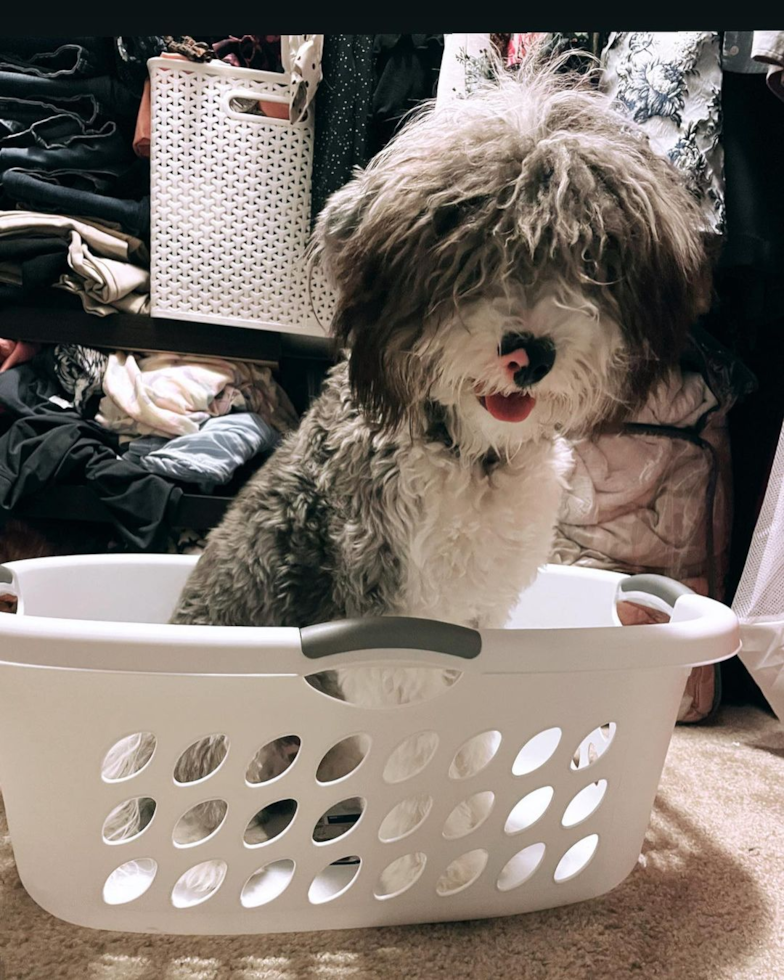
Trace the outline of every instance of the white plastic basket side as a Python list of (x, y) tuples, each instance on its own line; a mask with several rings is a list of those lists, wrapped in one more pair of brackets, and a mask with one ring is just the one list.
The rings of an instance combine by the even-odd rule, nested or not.
[[(596, 607), (600, 591), (606, 600), (586, 628), (484, 631), (480, 656), (460, 661), (441, 652), (373, 648), (308, 660), (298, 629), (223, 629), (47, 618), (47, 593), (67, 578), (73, 592), (92, 593), (100, 571), (107, 607), (117, 601), (136, 607), (127, 584), (136, 580), (142, 605), (146, 589), (174, 596), (193, 563), (181, 558), (139, 556), (131, 559), (46, 559), (6, 566), (30, 584), (29, 614), (0, 619), (0, 773), (19, 873), (32, 898), (53, 914), (82, 926), (146, 932), (229, 934), (344, 928), (516, 914), (596, 897), (621, 882), (636, 864), (690, 662), (730, 656), (737, 647), (737, 624), (729, 610), (703, 597), (687, 596), (676, 602), (676, 622), (660, 626), (614, 628), (610, 611), (621, 576), (584, 570), (551, 569), (536, 583), (538, 607), (547, 593), (578, 595), (583, 570)], [(432, 701), (372, 711), (328, 698), (302, 679), (315, 670), (383, 659), (462, 670), (461, 680)], [(197, 738), (220, 733), (229, 737), (229, 753), (215, 773), (193, 784), (178, 785), (172, 776), (180, 753)], [(148, 766), (119, 783), (101, 777), (101, 762), (113, 743), (136, 732), (154, 733), (157, 745)], [(253, 786), (246, 781), (246, 767), (262, 744), (287, 735), (298, 735), (302, 744), (291, 767), (274, 780)], [(103, 821), (115, 806), (134, 796), (156, 801), (154, 818), (138, 837), (116, 844), (102, 840)], [(182, 847), (173, 843), (173, 830), (188, 808), (216, 798), (228, 806), (219, 830), (200, 844)], [(385, 763), (404, 738), (432, 731), (434, 749), (423, 770), (400, 783), (384, 779)], [(214, 894), (201, 903), (176, 907), (172, 891), (183, 874), (204, 861), (223, 862), (226, 874)], [(319, 763), (331, 745), (358, 733), (366, 736), (370, 747), (358, 768), (333, 783), (316, 780)], [(467, 739), (490, 730), (501, 734), (497, 751), (485, 768), (466, 779), (450, 778), (450, 764)], [(249, 819), (262, 808), (285, 800), (296, 802), (296, 816), (277, 837), (254, 847), (243, 840)], [(413, 796), (430, 797), (427, 819), (403, 840), (383, 841), (379, 830), (392, 807)], [(452, 808), (476, 793), (492, 794), (492, 808), (483, 823), (461, 839), (447, 839), (442, 831)], [(111, 874), (131, 862), (151, 873), (145, 891), (123, 904), (106, 904), (103, 889)], [(409, 854), (425, 854), (424, 871), (403, 893), (379, 898), (379, 878), (390, 863)], [(313, 830), (326, 811), (354, 797), (363, 800), (361, 817), (340, 838), (316, 843)], [(452, 894), (439, 895), (438, 882), (451, 861), (469, 852), (481, 852), (481, 871), (470, 885)], [(272, 866), (263, 904), (247, 908), (240, 899), (251, 875)]]
[(298, 123), (238, 111), (239, 100), (259, 98), (288, 104), (289, 88), (285, 74), (235, 69), (222, 63), (201, 65), (159, 58), (149, 61), (151, 81), (151, 269), (152, 314), (156, 316), (323, 336), (331, 320), (334, 298), (319, 270), (313, 271), (310, 283), (305, 254), (310, 231), (311, 179), (313, 153), (313, 111)]

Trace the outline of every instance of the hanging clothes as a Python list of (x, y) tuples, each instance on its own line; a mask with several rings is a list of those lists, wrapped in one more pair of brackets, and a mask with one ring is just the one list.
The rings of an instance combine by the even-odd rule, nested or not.
[(701, 205), (705, 231), (722, 234), (725, 226), (725, 189), (721, 135), (721, 101), (722, 79), (720, 33), (715, 31), (676, 31), (672, 32), (612, 32), (603, 56), (604, 66), (601, 88), (613, 98), (617, 106), (644, 129), (654, 150), (671, 161), (685, 176), (692, 194)]
[(351, 177), (355, 167), (365, 167), (370, 157), (370, 118), (375, 77), (374, 73), (373, 56), (375, 34), (359, 35), (325, 34), (322, 63), (323, 79), (315, 100), (315, 133), (312, 184), (312, 215), (314, 220), (323, 208), (329, 196), (345, 184)]
[(371, 155), (375, 155), (391, 140), (406, 115), (419, 104), (435, 97), (444, 47), (444, 34), (377, 34), (374, 41), (374, 89), (371, 104)]

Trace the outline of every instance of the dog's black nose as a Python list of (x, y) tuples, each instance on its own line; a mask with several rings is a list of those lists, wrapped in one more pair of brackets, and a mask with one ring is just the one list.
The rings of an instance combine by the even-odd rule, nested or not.
[(554, 343), (549, 338), (535, 337), (530, 334), (507, 334), (502, 340), (498, 351), (505, 370), (518, 386), (525, 388), (542, 380), (551, 370), (555, 361), (556, 351)]

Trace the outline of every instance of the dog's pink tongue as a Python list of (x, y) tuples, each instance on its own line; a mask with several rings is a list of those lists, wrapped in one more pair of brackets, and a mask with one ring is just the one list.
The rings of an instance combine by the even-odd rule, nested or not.
[(530, 394), (517, 393), (512, 395), (495, 394), (486, 396), (483, 400), (484, 406), (493, 417), (499, 420), (509, 422), (521, 422), (525, 420), (533, 409), (536, 401)]

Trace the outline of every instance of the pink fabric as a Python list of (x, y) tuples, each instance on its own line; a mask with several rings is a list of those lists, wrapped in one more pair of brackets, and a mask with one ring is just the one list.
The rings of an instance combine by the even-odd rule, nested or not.
[(528, 54), (538, 46), (547, 35), (543, 32), (523, 32), (521, 33), (512, 33), (506, 53), (506, 63), (508, 67), (515, 67), (520, 65)]
[(139, 108), (133, 143), (133, 149), (136, 155), (143, 158), (150, 159), (151, 127), (151, 87), (149, 78), (145, 80), (143, 93)]
[(0, 338), (0, 373), (32, 359), (40, 350), (41, 344)]

